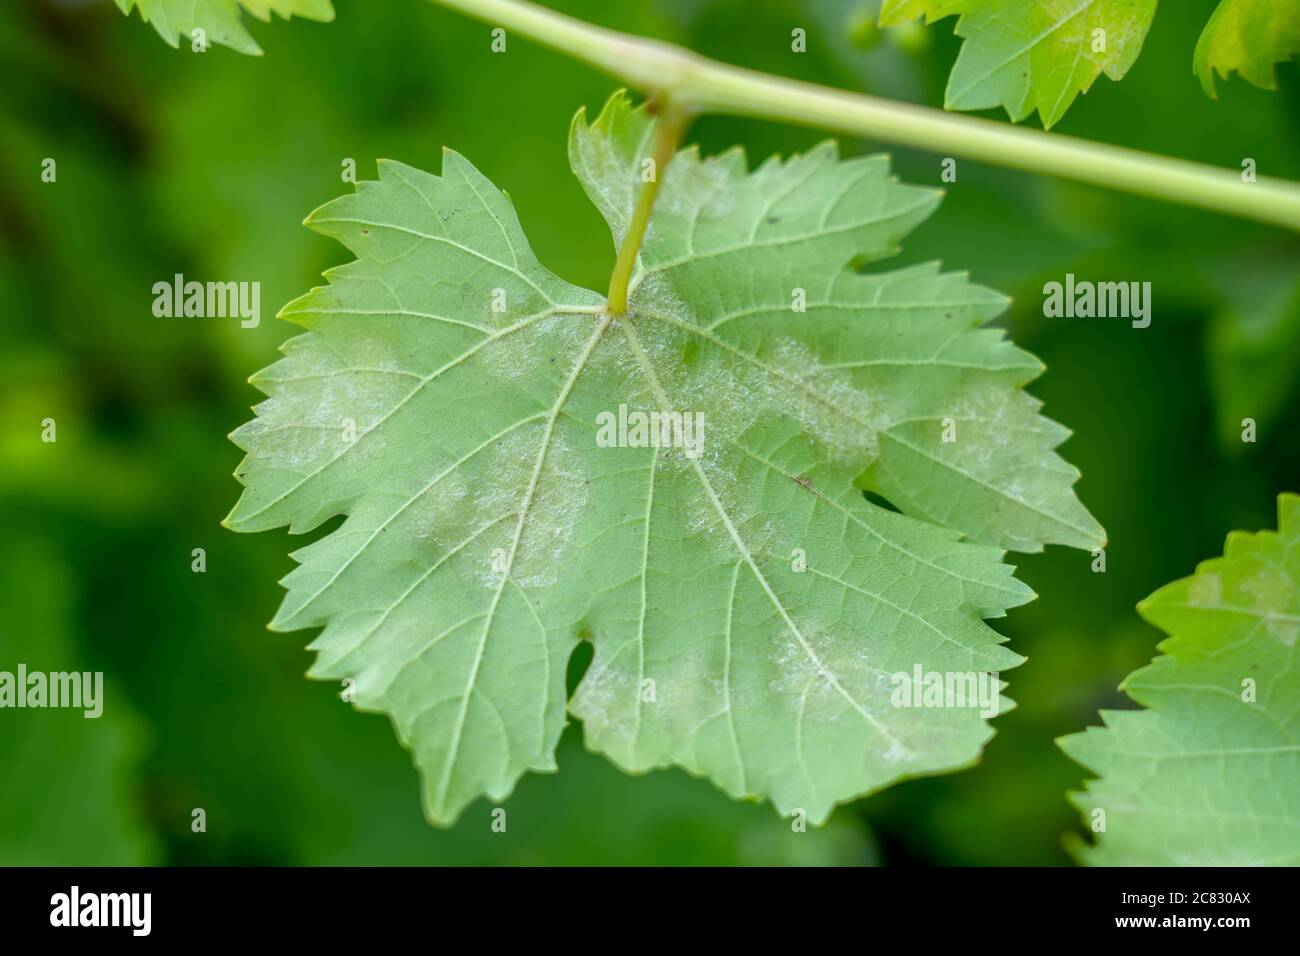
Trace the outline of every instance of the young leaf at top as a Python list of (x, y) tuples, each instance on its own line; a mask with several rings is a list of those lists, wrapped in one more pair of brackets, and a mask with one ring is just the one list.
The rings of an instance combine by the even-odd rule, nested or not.
[(1288, 60), (1300, 51), (1300, 3), (1295, 0), (1221, 0), (1198, 41), (1194, 57), (1195, 69), (1207, 94), (1215, 98), (1215, 72), (1226, 79), (1234, 70), (1255, 86), (1271, 90), (1276, 89), (1275, 64)]
[(1101, 712), (1106, 725), (1061, 739), (1065, 753), (1099, 776), (1071, 798), (1089, 820), (1104, 810), (1105, 828), (1094, 845), (1078, 844), (1075, 852), (1084, 862), (1101, 865), (1199, 866), (1300, 865), (1300, 664), (1295, 656), (1300, 629), (1300, 495), (1283, 495), (1279, 501), (1279, 531), (1230, 534), (1223, 557), (1201, 563), (1194, 575), (1162, 588), (1140, 605), (1140, 613), (1171, 636), (1158, 646), (1164, 654), (1126, 679), (1122, 688), (1146, 710)]
[(203, 29), (209, 42), (222, 44), (245, 54), (260, 55), (262, 50), (241, 22), (241, 8), (264, 21), (269, 21), (273, 12), (286, 19), (294, 15), (323, 22), (333, 21), (334, 13), (330, 0), (115, 0), (119, 8), (128, 15), (137, 8), (143, 20), (151, 22), (158, 33), (170, 46), (177, 47), (181, 38), (190, 39), (195, 29)]
[[(1005, 546), (1036, 550), (1049, 541), (1094, 548), (1104, 535), (1070, 489), (1077, 474), (1052, 451), (1065, 436), (1021, 389), (1042, 367), (985, 324), (1004, 308), (1004, 299), (932, 264), (860, 275), (850, 265), (880, 259), (938, 204), (938, 193), (898, 184), (882, 156), (842, 161), (829, 145), (749, 172), (739, 150), (707, 160), (688, 148), (669, 163), (630, 287), (628, 312), (611, 316), (601, 295), (567, 284), (537, 262), (508, 199), (457, 153), (445, 151), (441, 176), (382, 161), (379, 179), (317, 210), (308, 225), (343, 242), (357, 257), (281, 313), (308, 330), (252, 381), (269, 396), (232, 438), (249, 453), (236, 474), (247, 488), (227, 521), (233, 529), (310, 531), (337, 514), (348, 516), (335, 530), (299, 551), (273, 629), (319, 628), (313, 677), (353, 680), (358, 707), (388, 713), (420, 769), (429, 818), (446, 824), (480, 794), (503, 800), (525, 770), (555, 770), (554, 749), (569, 713), (583, 719), (587, 745), (631, 772), (677, 764), (737, 795), (761, 797), (820, 822), (836, 804), (908, 777), (970, 765), (992, 732), (976, 707), (894, 707), (895, 672), (996, 673), (1019, 662), (985, 621), (1033, 597), (1001, 560)], [(592, 125), (579, 113), (570, 140), (571, 165), (621, 242), (641, 187), (655, 122), (617, 95)], [(704, 425), (653, 443), (633, 418), (654, 412)], [(565, 665), (583, 639), (595, 654), (572, 699), (566, 701)], [(857, 481), (893, 500), (903, 515), (867, 502)]]
[(1050, 128), (1062, 118), (1078, 94), (1087, 92), (1100, 74), (1119, 81), (1136, 60), (1155, 12), (1157, 0), (885, 0), (880, 13), (881, 26), (896, 26), (924, 15), (928, 23), (953, 15), (960, 15), (955, 32), (965, 40), (948, 81), (945, 108), (974, 111), (1001, 105), (1016, 123), (1038, 110), (1044, 127)]

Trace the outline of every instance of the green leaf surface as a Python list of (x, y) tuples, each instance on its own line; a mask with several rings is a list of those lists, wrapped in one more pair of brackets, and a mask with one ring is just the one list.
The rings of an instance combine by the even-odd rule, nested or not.
[(1089, 864), (1158, 866), (1297, 865), (1300, 861), (1300, 669), (1295, 656), (1300, 627), (1300, 495), (1283, 495), (1279, 501), (1279, 532), (1231, 533), (1223, 556), (1200, 564), (1194, 575), (1162, 588), (1139, 606), (1145, 618), (1172, 636), (1158, 646), (1164, 655), (1129, 676), (1122, 687), (1145, 710), (1101, 712), (1105, 725), (1060, 740), (1064, 752), (1100, 776), (1071, 798), (1090, 822), (1096, 810), (1104, 810), (1106, 826), (1094, 845), (1076, 844), (1078, 858)]
[(119, 8), (128, 15), (135, 9), (139, 9), (142, 19), (151, 23), (162, 38), (171, 46), (177, 47), (182, 37), (189, 39), (194, 29), (205, 30), (209, 42), (222, 44), (244, 54), (259, 55), (262, 51), (242, 22), (241, 9), (264, 21), (270, 21), (272, 12), (286, 19), (294, 15), (323, 22), (331, 21), (334, 16), (331, 0), (115, 0)]
[[(1105, 536), (1070, 490), (1077, 473), (1052, 451), (1067, 433), (1037, 414), (1038, 403), (1020, 390), (1042, 367), (985, 324), (1004, 308), (1004, 299), (932, 264), (862, 275), (849, 267), (882, 258), (938, 204), (936, 192), (898, 185), (882, 156), (844, 161), (828, 146), (748, 172), (740, 151), (707, 160), (686, 149), (668, 166), (623, 317), (606, 314), (603, 297), (565, 282), (539, 265), (507, 198), (456, 152), (445, 151), (441, 177), (382, 161), (379, 179), (313, 213), (308, 225), (343, 242), (357, 256), (281, 314), (309, 330), (252, 381), (269, 396), (232, 438), (249, 453), (236, 474), (247, 488), (226, 523), (243, 532), (285, 526), (302, 534), (343, 513), (343, 524), (298, 552), (274, 629), (321, 628), (313, 677), (354, 680), (358, 707), (389, 713), (422, 773), (429, 818), (448, 823), (480, 793), (501, 801), (526, 770), (555, 770), (554, 748), (570, 714), (583, 720), (586, 744), (633, 773), (676, 764), (740, 797), (761, 797), (820, 822), (838, 804), (906, 777), (970, 765), (992, 732), (976, 708), (897, 708), (890, 702), (895, 671), (997, 672), (1019, 663), (985, 621), (1033, 597), (1001, 561), (1003, 547), (1096, 546)], [(653, 123), (618, 95), (595, 123), (574, 122), (571, 164), (619, 242), (639, 189)], [(704, 414), (699, 455), (678, 447), (600, 447), (599, 422), (620, 409)], [(565, 664), (583, 639), (595, 654), (571, 701), (566, 699)], [(869, 504), (855, 482), (873, 488), (906, 514)], [(803, 290), (807, 311), (791, 311), (795, 290)], [(946, 419), (958, 440), (942, 441)]]
[(1003, 106), (1013, 121), (1021, 121), (1037, 109), (1045, 128), (1057, 124), (1079, 93), (1086, 93), (1102, 73), (1114, 81), (1122, 78), (1138, 57), (1156, 9), (1156, 0), (886, 0), (879, 15), (882, 26), (897, 26), (922, 16), (929, 22), (959, 14), (956, 33), (965, 40), (949, 79), (944, 106), (957, 110), (975, 110)]
[(1226, 79), (1235, 71), (1255, 86), (1271, 90), (1276, 89), (1275, 64), (1286, 61), (1300, 52), (1300, 4), (1295, 0), (1221, 0), (1199, 38), (1194, 55), (1194, 67), (1207, 94), (1216, 97), (1215, 73)]

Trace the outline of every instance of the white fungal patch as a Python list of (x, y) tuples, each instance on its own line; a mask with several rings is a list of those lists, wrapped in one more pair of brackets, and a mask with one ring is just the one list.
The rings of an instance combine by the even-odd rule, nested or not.
[[(560, 428), (553, 431), (546, 442), (546, 423), (542, 420), (510, 432), (481, 453), (457, 485), (466, 489), (464, 497), (456, 501), (456, 511), (439, 518), (440, 524), (450, 524), (462, 538), (468, 535), (469, 522), (480, 528), (492, 521), (498, 522), (466, 549), (458, 565), (465, 577), (486, 588), (497, 588), (504, 572), (524, 590), (554, 584), (572, 562), (570, 551), (576, 526), (588, 503), (588, 488), (580, 455), (569, 446)], [(522, 520), (517, 548), (514, 535)], [(541, 467), (533, 484), (540, 457)]]
[(547, 374), (559, 378), (567, 374), (598, 319), (595, 314), (558, 312), (538, 319), (519, 319), (530, 324), (511, 330), (499, 330), (495, 339), (485, 344), (475, 353), (474, 360), (485, 369), (489, 376), (505, 384), (513, 385), (526, 381), (539, 381)]
[(823, 459), (856, 470), (862, 470), (876, 455), (877, 434), (884, 425), (884, 402), (856, 385), (846, 371), (827, 368), (807, 346), (788, 338), (777, 342), (770, 365), (775, 369), (775, 374), (767, 374), (764, 379), (770, 402), (776, 412), (797, 420)]
[(806, 621), (797, 621), (798, 635), (779, 614), (773, 620), (774, 632), (770, 643), (774, 669), (767, 685), (774, 694), (803, 698), (802, 706), (807, 716), (820, 720), (833, 720), (853, 705), (844, 694), (840, 676), (818, 649), (820, 643), (812, 626)]
[(581, 453), (569, 444), (566, 431), (557, 428), (552, 435), (538, 478), (536, 489), (528, 509), (519, 548), (512, 573), (514, 581), (526, 589), (547, 586), (555, 583), (561, 575), (571, 573), (575, 530), (588, 509), (589, 497), (588, 472)]
[(630, 744), (635, 733), (636, 698), (639, 691), (638, 675), (630, 670), (618, 666), (617, 658), (605, 663), (599, 650), (576, 691), (573, 704), (574, 713), (590, 725), (600, 727), (601, 740), (621, 740), (625, 745)]
[(688, 325), (698, 322), (669, 285), (652, 277), (638, 291), (638, 307), (649, 313), (636, 318), (638, 333), (673, 407), (706, 409), (710, 432), (718, 442), (736, 441), (752, 425), (784, 417), (797, 423), (822, 459), (860, 472), (876, 455), (876, 434), (888, 424), (888, 410), (883, 398), (855, 384), (849, 371), (826, 366), (811, 348), (790, 337), (779, 338), (757, 354), (696, 334), (670, 320), (676, 317)]
[(1218, 607), (1223, 601), (1223, 579), (1218, 573), (1201, 573), (1194, 577), (1188, 587), (1188, 601), (1191, 605), (1201, 607)]
[(1250, 597), (1251, 610), (1262, 618), (1267, 632), (1288, 647), (1294, 646), (1300, 633), (1300, 610), (1295, 605), (1295, 589), (1288, 576), (1279, 570), (1264, 568), (1245, 579), (1240, 586), (1242, 592)]
[(472, 502), (464, 474), (458, 469), (431, 477), (429, 485), (418, 493), (407, 509), (409, 525), (419, 539), (432, 541), (439, 545), (454, 546), (458, 534), (467, 533), (472, 517)]
[(256, 406), (257, 417), (240, 427), (235, 436), (241, 447), (257, 449), (275, 447), (275, 465), (302, 475), (313, 471), (317, 464), (338, 453), (341, 447), (339, 428), (332, 424), (328, 426), (319, 421), (302, 421), (293, 408), (288, 408), (277, 400), (269, 400)]
[(669, 168), (663, 189), (657, 199), (656, 211), (686, 222), (673, 224), (676, 229), (690, 229), (690, 223), (695, 222), (697, 233), (701, 221), (727, 218), (735, 213), (735, 190), (729, 187), (730, 173), (722, 163), (715, 161), (701, 161), (688, 155), (680, 155)]

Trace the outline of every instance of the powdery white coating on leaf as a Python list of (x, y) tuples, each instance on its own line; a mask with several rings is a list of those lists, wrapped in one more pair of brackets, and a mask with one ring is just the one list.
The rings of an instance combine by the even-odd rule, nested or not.
[[(1073, 495), (1078, 472), (1052, 452), (1070, 433), (1038, 414), (1039, 403), (1020, 389), (1041, 372), (1042, 364), (1004, 341), (1002, 331), (979, 328), (1003, 310), (1005, 299), (930, 264), (884, 274), (856, 275), (848, 265), (892, 255), (900, 237), (935, 208), (937, 193), (896, 184), (881, 156), (840, 162), (833, 144), (823, 144), (806, 155), (766, 162), (751, 174), (736, 150), (716, 160), (701, 160), (693, 149), (681, 152), (665, 173), (655, 217), (659, 230), (647, 236), (632, 283), (633, 305), (653, 360), (661, 333), (677, 337), (716, 361), (723, 373), (693, 379), (707, 389), (728, 375), (743, 379), (747, 406), (801, 421), (807, 433), (867, 475), (864, 483), (906, 511), (1004, 547), (1033, 551), (1048, 542), (1091, 548), (1104, 544), (1104, 533)], [(605, 181), (622, 156), (622, 181), (636, 180), (649, 144), (646, 118), (614, 103), (589, 127), (579, 115), (569, 153), (589, 195), (616, 225), (631, 211), (606, 208), (612, 195), (635, 198), (635, 192)], [(958, 442), (937, 441), (946, 418), (960, 419)], [(726, 429), (734, 404), (714, 402), (719, 429)], [(791, 309), (795, 289), (804, 291), (806, 312)], [(662, 364), (661, 375), (671, 375), (681, 361)]]
[(1122, 688), (1146, 710), (1101, 712), (1104, 725), (1060, 739), (1065, 752), (1098, 776), (1070, 798), (1090, 823), (1098, 809), (1105, 812), (1106, 828), (1090, 845), (1076, 839), (1073, 849), (1083, 862), (1101, 865), (1178, 866), (1300, 865), (1300, 667), (1294, 654), (1300, 618), (1300, 497), (1289, 494), (1279, 498), (1279, 531), (1230, 534), (1224, 556), (1202, 563), (1194, 575), (1162, 588), (1139, 606), (1144, 617), (1171, 635), (1158, 646), (1163, 656), (1127, 677)]
[[(234, 439), (249, 453), (238, 473), (247, 489), (227, 522), (239, 531), (285, 526), (302, 533), (343, 514), (339, 527), (298, 551), (273, 628), (319, 627), (312, 677), (354, 680), (359, 708), (387, 713), (420, 768), (428, 817), (447, 824), (480, 795), (502, 800), (525, 771), (554, 769), (554, 747), (569, 715), (582, 719), (588, 744), (632, 772), (676, 764), (738, 796), (761, 797), (820, 822), (836, 804), (912, 776), (970, 765), (992, 732), (977, 710), (893, 707), (894, 672), (1001, 672), (1020, 662), (984, 622), (1033, 597), (1002, 561), (1004, 542), (1091, 544), (1102, 534), (1070, 489), (1076, 475), (1052, 450), (1065, 437), (1020, 390), (1042, 367), (983, 325), (1005, 300), (931, 265), (857, 276), (848, 264), (890, 256), (901, 237), (935, 207), (935, 194), (897, 184), (882, 157), (840, 162), (832, 145), (748, 172), (740, 152), (709, 160), (685, 149), (670, 165), (630, 289), (628, 314), (609, 317), (600, 296), (566, 284), (537, 263), (507, 198), (458, 154), (446, 152), (441, 177), (383, 161), (378, 179), (314, 212), (308, 224), (346, 244), (357, 257), (281, 313), (307, 329), (256, 382), (269, 396)], [(585, 187), (620, 236), (636, 198), (653, 121), (617, 96), (593, 126), (576, 120), (569, 153)], [(704, 415), (701, 447), (604, 447), (597, 422), (620, 411)], [(904, 434), (907, 424), (955, 408), (984, 416), (989, 433), (948, 461), (894, 455), (885, 437), (895, 432), (929, 455), (940, 437)], [(1018, 500), (991, 510), (980, 500), (943, 525), (869, 505), (854, 482), (866, 474), (916, 515), (973, 489)], [(355, 441), (294, 437), (293, 425), (322, 425), (353, 409)], [(565, 669), (579, 641), (590, 640), (594, 657), (572, 700), (565, 700)], [(1007, 456), (1009, 484), (981, 473), (990, 446)], [(808, 312), (789, 312), (791, 287), (808, 290)]]

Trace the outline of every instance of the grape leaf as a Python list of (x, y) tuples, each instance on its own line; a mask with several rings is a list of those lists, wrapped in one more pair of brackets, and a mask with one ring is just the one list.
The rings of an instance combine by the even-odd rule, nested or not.
[(1221, 0), (1199, 38), (1194, 55), (1194, 67), (1207, 94), (1217, 98), (1215, 87), (1215, 71), (1226, 80), (1234, 70), (1255, 86), (1271, 90), (1276, 89), (1275, 64), (1289, 59), (1300, 52), (1300, 4), (1295, 0)]
[(1162, 588), (1140, 605), (1142, 615), (1172, 636), (1158, 646), (1164, 655), (1127, 677), (1122, 688), (1146, 710), (1101, 712), (1105, 725), (1060, 739), (1064, 752), (1099, 776), (1071, 799), (1091, 819), (1094, 810), (1104, 810), (1106, 826), (1095, 845), (1076, 844), (1075, 851), (1084, 862), (1102, 865), (1300, 865), (1300, 669), (1295, 656), (1300, 627), (1300, 495), (1283, 495), (1279, 500), (1279, 532), (1231, 533), (1223, 556), (1200, 564), (1194, 575)]
[(119, 8), (129, 16), (133, 9), (138, 9), (143, 20), (151, 23), (162, 38), (171, 46), (177, 47), (181, 36), (189, 38), (194, 29), (204, 29), (209, 42), (220, 43), (245, 54), (260, 55), (262, 50), (241, 22), (241, 8), (264, 21), (269, 21), (273, 12), (286, 19), (295, 15), (323, 22), (333, 21), (334, 15), (331, 0), (115, 0)]
[[(247, 487), (226, 523), (234, 529), (309, 532), (340, 513), (346, 521), (298, 552), (273, 629), (321, 627), (312, 677), (352, 680), (358, 707), (389, 714), (422, 773), (427, 816), (445, 824), (481, 793), (501, 801), (526, 770), (554, 770), (554, 749), (569, 712), (583, 720), (587, 744), (630, 772), (677, 764), (738, 796), (764, 797), (820, 822), (835, 804), (907, 777), (970, 765), (992, 732), (975, 708), (895, 708), (890, 701), (894, 671), (998, 672), (1019, 662), (985, 621), (1033, 597), (1002, 562), (1002, 546), (1099, 545), (1104, 534), (1070, 489), (1078, 474), (1051, 450), (1066, 436), (1021, 389), (1042, 367), (985, 324), (1004, 308), (1004, 299), (932, 264), (864, 275), (848, 267), (892, 254), (897, 240), (935, 209), (938, 193), (897, 184), (883, 156), (844, 161), (830, 144), (749, 173), (739, 150), (709, 160), (685, 149), (669, 165), (630, 289), (628, 314), (610, 317), (602, 296), (570, 285), (540, 266), (506, 197), (461, 156), (446, 150), (441, 177), (381, 160), (379, 178), (315, 211), (307, 222), (357, 255), (281, 313), (309, 331), (286, 343), (284, 358), (251, 380), (269, 396), (232, 438), (248, 453), (236, 474)], [(570, 137), (571, 164), (620, 241), (639, 188), (653, 121), (618, 95), (592, 125), (580, 113)], [(703, 413), (703, 441), (692, 447), (600, 447), (599, 422), (618, 411)], [(565, 664), (582, 639), (595, 654), (571, 701), (565, 701)], [(867, 502), (854, 480), (877, 489), (911, 517)]]
[(1119, 81), (1136, 60), (1155, 12), (1156, 0), (886, 0), (879, 13), (881, 26), (896, 26), (924, 15), (928, 22), (959, 14), (956, 33), (965, 40), (950, 76), (944, 102), (947, 109), (976, 110), (1002, 106), (1017, 123), (1038, 109), (1044, 127), (1050, 128), (1062, 118), (1079, 93), (1086, 93), (1100, 74)]

